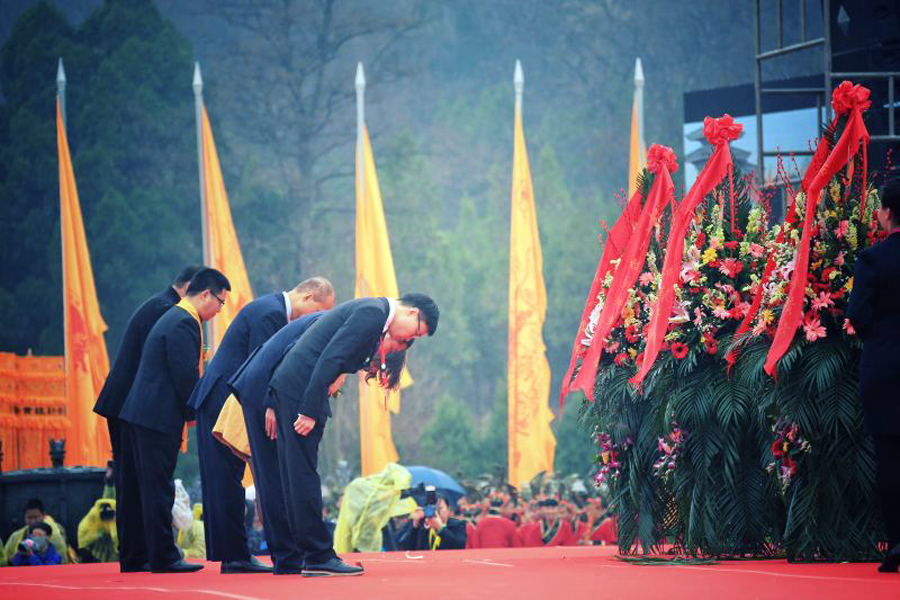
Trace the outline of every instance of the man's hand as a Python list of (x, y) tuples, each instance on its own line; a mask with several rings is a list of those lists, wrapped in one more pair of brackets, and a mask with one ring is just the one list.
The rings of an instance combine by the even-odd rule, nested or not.
[(411, 516), (414, 528), (418, 528), (422, 519), (424, 518), (424, 512), (421, 508), (417, 508), (412, 514)]
[(439, 515), (435, 514), (434, 516), (428, 519), (428, 524), (431, 529), (435, 532), (440, 532), (444, 528), (445, 524), (441, 519)]
[(265, 414), (265, 428), (267, 436), (270, 440), (277, 440), (277, 422), (275, 412), (273, 408), (267, 408)]
[(312, 431), (316, 424), (315, 420), (302, 414), (298, 414), (297, 418), (294, 422), (293, 426), (297, 434), (305, 437)]

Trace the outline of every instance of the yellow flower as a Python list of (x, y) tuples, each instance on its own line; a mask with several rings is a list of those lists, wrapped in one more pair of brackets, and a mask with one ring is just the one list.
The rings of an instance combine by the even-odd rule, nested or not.
[(702, 256), (703, 264), (707, 264), (715, 260), (716, 260), (717, 254), (715, 247), (709, 247), (704, 251)]
[(768, 325), (772, 323), (774, 319), (774, 313), (769, 309), (764, 309), (761, 313), (761, 318), (766, 325)]
[(848, 292), (852, 291), (853, 287), (854, 279), (855, 278), (851, 277), (850, 278), (847, 282), (844, 287)]
[(637, 351), (634, 349), (629, 347), (628, 352), (632, 359), (634, 359), (637, 355)]

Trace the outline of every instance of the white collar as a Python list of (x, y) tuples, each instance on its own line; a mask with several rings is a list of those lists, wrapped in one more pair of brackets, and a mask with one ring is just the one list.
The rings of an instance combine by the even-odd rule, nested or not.
[(387, 297), (386, 299), (389, 305), (389, 313), (383, 328), (383, 333), (387, 332), (389, 327), (394, 319), (396, 312), (397, 301), (395, 299)]
[(287, 322), (292, 322), (291, 314), (292, 316), (292, 308), (291, 304), (290, 299), (287, 292), (282, 292), (285, 305), (286, 314)]

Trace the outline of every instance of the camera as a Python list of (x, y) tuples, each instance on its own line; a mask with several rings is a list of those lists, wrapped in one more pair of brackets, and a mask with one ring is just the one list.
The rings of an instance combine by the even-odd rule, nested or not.
[(105, 522), (114, 521), (116, 514), (116, 510), (109, 504), (105, 503), (100, 505), (99, 515), (101, 520)]
[(435, 516), (435, 511), (437, 499), (436, 488), (433, 486), (425, 486), (425, 500), (422, 506), (425, 518), (430, 518)]

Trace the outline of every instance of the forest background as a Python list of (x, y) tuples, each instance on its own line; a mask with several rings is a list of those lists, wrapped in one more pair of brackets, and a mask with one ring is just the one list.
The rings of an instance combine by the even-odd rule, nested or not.
[[(513, 65), (520, 58), (525, 72), (524, 123), (532, 169), (548, 296), (544, 337), (552, 373), (550, 397), (557, 440), (556, 471), (588, 474), (594, 453), (589, 434), (577, 425), (577, 398), (559, 415), (558, 392), (586, 295), (601, 251), (599, 219), (614, 220), (627, 175), (634, 58), (641, 56), (646, 76), (646, 140), (671, 146), (682, 155), (683, 92), (753, 81), (753, 3), (566, 0), (395, 0), (156, 0), (1, 0), (0, 19), (0, 350), (59, 355), (63, 353), (58, 192), (54, 105), (57, 58), (66, 64), (68, 133), (111, 361), (131, 312), (143, 299), (165, 287), (182, 265), (201, 261), (198, 177), (192, 75), (194, 59), (202, 63), (204, 90), (239, 239), (255, 295), (289, 288), (306, 277), (322, 273), (333, 281), (340, 301), (352, 298), (354, 278), (354, 221), (355, 65), (363, 60), (367, 73), (366, 109), (400, 289), (433, 295), (443, 312), (438, 336), (416, 345), (409, 362), (416, 384), (404, 392), (401, 413), (393, 418), (393, 436), (404, 464), (427, 464), (464, 477), (506, 467), (507, 250), (513, 131)], [(326, 471), (359, 472), (359, 433), (356, 385), (346, 385), (324, 439), (321, 459)], [(806, 74), (796, 60), (767, 66), (766, 77)], [(193, 451), (181, 460), (178, 473), (189, 479), (197, 474)]]

